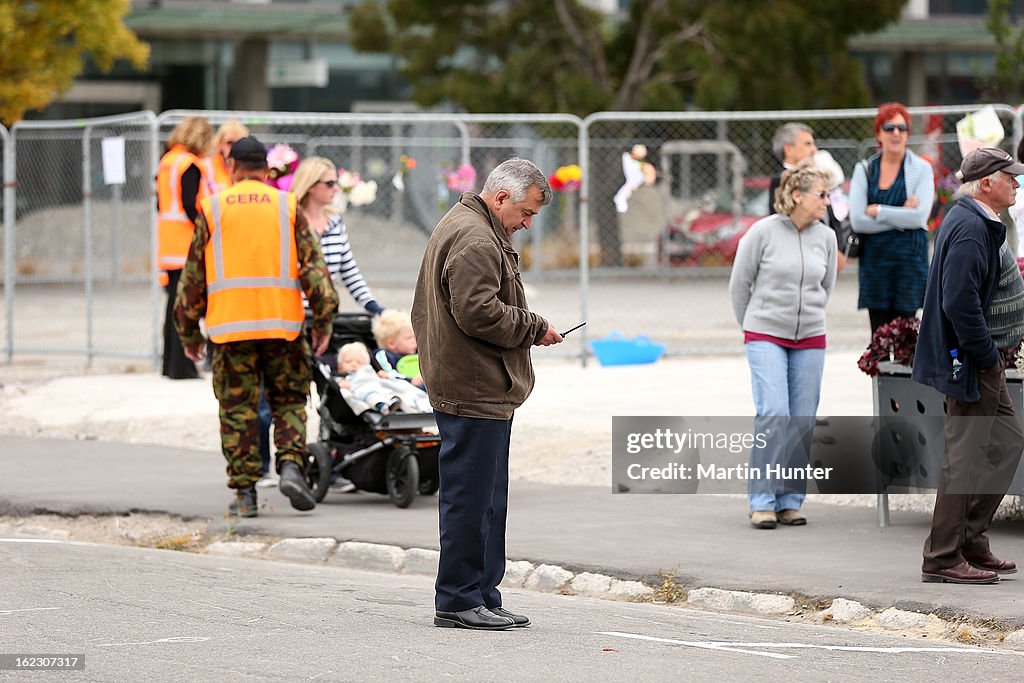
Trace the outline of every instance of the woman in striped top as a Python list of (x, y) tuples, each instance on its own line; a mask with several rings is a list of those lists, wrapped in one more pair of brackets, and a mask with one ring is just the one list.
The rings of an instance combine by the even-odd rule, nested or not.
[(345, 223), (340, 212), (332, 203), (339, 190), (337, 169), (333, 162), (323, 157), (309, 157), (301, 162), (296, 170), (291, 189), (296, 194), (298, 202), (308, 222), (320, 237), (320, 244), (329, 270), (334, 282), (344, 284), (355, 301), (371, 314), (378, 314), (385, 309), (378, 303), (362, 275), (352, 252)]

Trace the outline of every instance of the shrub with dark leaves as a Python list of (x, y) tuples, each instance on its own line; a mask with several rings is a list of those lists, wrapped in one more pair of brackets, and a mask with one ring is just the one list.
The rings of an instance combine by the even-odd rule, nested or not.
[[(875, 331), (870, 344), (858, 361), (858, 367), (869, 376), (876, 376), (879, 372), (878, 363), (883, 362), (895, 362), (912, 368), (921, 321), (915, 317), (901, 317), (881, 326)], [(1000, 350), (1007, 368), (1024, 371), (1024, 343), (1016, 346)]]
[(879, 373), (878, 363), (889, 361), (912, 367), (920, 325), (919, 319), (915, 317), (899, 317), (879, 327), (874, 333), (870, 344), (858, 361), (858, 367), (869, 376), (875, 376)]

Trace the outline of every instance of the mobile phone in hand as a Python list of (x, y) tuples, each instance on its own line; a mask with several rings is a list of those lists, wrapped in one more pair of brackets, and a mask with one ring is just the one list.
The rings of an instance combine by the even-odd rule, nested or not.
[(560, 333), (562, 337), (566, 336), (570, 333), (585, 326), (587, 323), (584, 321), (577, 325), (564, 332)]

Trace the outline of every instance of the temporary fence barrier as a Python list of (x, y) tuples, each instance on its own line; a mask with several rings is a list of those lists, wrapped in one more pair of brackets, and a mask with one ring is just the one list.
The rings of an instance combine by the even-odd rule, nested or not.
[(11, 127), (9, 149), (4, 159), (13, 169), (14, 186), (11, 199), (5, 202), (5, 215), (13, 215), (8, 233), (4, 275), (7, 298), (9, 353), (84, 355), (89, 363), (97, 356), (155, 358), (158, 341), (155, 312), (158, 306), (152, 256), (155, 231), (154, 172), (157, 146), (156, 117), (151, 111), (71, 121), (22, 121)]
[[(167, 136), (187, 115), (205, 116), (214, 126), (235, 118), (269, 146), (287, 144), (302, 158), (318, 154), (376, 184), (375, 201), (359, 206), (351, 194), (345, 213), (354, 254), (378, 301), (388, 307), (409, 309), (423, 247), (432, 228), (463, 190), (479, 191), (488, 172), (513, 154), (532, 159), (547, 173), (578, 164), (582, 179), (563, 183), (529, 230), (514, 236), (532, 308), (565, 329), (585, 319), (589, 323), (564, 345), (543, 352), (579, 355), (586, 363), (588, 339), (615, 333), (646, 336), (666, 346), (666, 354), (740, 352), (743, 343), (728, 300), (727, 277), (737, 242), (750, 223), (768, 213), (767, 180), (781, 168), (770, 146), (776, 128), (792, 120), (812, 126), (819, 148), (829, 150), (848, 180), (856, 162), (873, 152), (875, 109), (753, 112), (601, 112), (582, 119), (570, 115), (350, 114), (178, 110), (69, 121), (25, 121), (0, 131), (3, 178), (4, 350), (9, 363), (14, 353), (61, 354), (158, 359), (165, 298), (154, 277), (155, 170)], [(955, 123), (979, 107), (912, 107), (911, 149), (931, 157), (945, 189), (961, 159)], [(828, 312), (830, 348), (861, 348), (868, 342), (867, 317), (856, 309), (857, 272), (854, 263), (841, 274)], [(657, 181), (620, 195), (631, 149), (643, 144)], [(103, 182), (102, 139), (123, 138), (126, 164), (124, 184)], [(1020, 118), (1012, 106), (994, 105), (1006, 133), (1002, 146), (1012, 152), (1021, 138)], [(356, 310), (356, 303), (342, 290), (342, 309)]]

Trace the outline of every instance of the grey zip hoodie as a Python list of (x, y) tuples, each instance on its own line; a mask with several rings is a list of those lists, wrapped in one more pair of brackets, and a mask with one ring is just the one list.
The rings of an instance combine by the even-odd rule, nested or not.
[(795, 341), (825, 334), (825, 308), (836, 279), (836, 241), (834, 233), (818, 220), (800, 232), (787, 216), (774, 214), (757, 221), (740, 240), (729, 284), (730, 296), (735, 315), (743, 330)]

